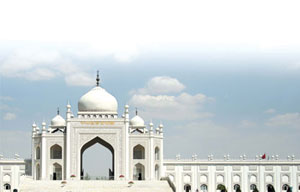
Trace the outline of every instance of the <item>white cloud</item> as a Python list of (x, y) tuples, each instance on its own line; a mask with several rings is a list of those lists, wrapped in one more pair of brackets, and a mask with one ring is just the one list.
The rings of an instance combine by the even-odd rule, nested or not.
[[(141, 112), (142, 116), (147, 119), (151, 119), (154, 118), (162, 120), (187, 120), (209, 118), (215, 115), (209, 112), (205, 112), (203, 109), (204, 104), (215, 100), (200, 93), (194, 95), (184, 92), (180, 92), (186, 87), (175, 78), (170, 77), (166, 76), (158, 76), (152, 78), (147, 82), (145, 87), (137, 90), (138, 91), (131, 91), (132, 96), (128, 104), (134, 107), (138, 107)], [(166, 95), (171, 93), (181, 93), (178, 95)]]
[(181, 83), (175, 78), (170, 77), (166, 76), (158, 76), (151, 78), (147, 83), (145, 87), (145, 88), (138, 89), (138, 91), (133, 91), (133, 93), (136, 92), (140, 94), (160, 94), (177, 93), (182, 91), (185, 87), (182, 83)]
[(274, 127), (294, 128), (300, 128), (300, 113), (288, 113), (284, 114), (278, 115), (269, 119), (266, 123), (267, 126)]
[(188, 120), (202, 118), (208, 118), (213, 116), (213, 114), (208, 112), (203, 112), (202, 109), (204, 104), (208, 102), (214, 100), (202, 94), (191, 95), (187, 93), (182, 93), (178, 96), (160, 95), (157, 96), (137, 94), (133, 95), (129, 102), (132, 107), (138, 107), (142, 112), (143, 117), (148, 119), (153, 118), (164, 120)]
[(27, 49), (25, 48), (14, 50), (4, 58), (4, 59), (0, 64), (0, 75), (7, 77), (16, 77), (34, 81), (43, 80), (49, 80), (60, 76), (64, 76), (67, 85), (76, 86), (91, 86), (94, 82), (92, 79), (93, 76), (88, 74), (85, 70), (87, 70), (90, 68), (83, 68), (76, 64), (71, 62), (68, 56), (64, 56), (59, 50), (45, 49), (42, 48), (38, 50), (36, 48), (28, 47)]
[(272, 114), (276, 112), (276, 110), (272, 108), (269, 109), (264, 111), (264, 113), (268, 114)]
[(12, 120), (16, 119), (16, 114), (9, 112), (8, 112), (4, 114), (3, 119), (5, 120), (9, 120), (7, 121)]

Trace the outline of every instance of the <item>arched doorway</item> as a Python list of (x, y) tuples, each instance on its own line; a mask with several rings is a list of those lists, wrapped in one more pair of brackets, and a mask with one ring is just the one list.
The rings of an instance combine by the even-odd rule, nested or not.
[(145, 169), (144, 165), (140, 164), (142, 163), (137, 163), (134, 168), (134, 174), (133, 176), (134, 180), (145, 180)]
[(184, 191), (186, 192), (190, 192), (191, 190), (191, 186), (189, 184), (185, 184), (187, 185), (184, 185)]
[(208, 190), (208, 186), (206, 184), (202, 184), (200, 187), (201, 192), (207, 192)]
[(257, 186), (255, 184), (251, 184), (250, 187), (250, 191), (253, 192), (258, 192)]
[(10, 192), (11, 188), (11, 185), (7, 183), (5, 184), (4, 185), (4, 192)]
[(239, 184), (235, 184), (234, 187), (234, 192), (241, 192), (241, 189)]
[(156, 165), (155, 168), (155, 179), (158, 180), (159, 180), (159, 174), (160, 176), (159, 171), (159, 165)]
[(55, 180), (62, 180), (62, 166), (60, 164), (56, 163), (54, 163), (53, 166), (53, 172), (52, 179)]
[[(83, 181), (83, 179), (87, 180), (91, 179), (92, 180), (99, 180), (97, 179), (108, 180), (106, 179), (113, 180), (114, 178), (114, 150), (112, 146), (108, 143), (102, 139), (98, 137), (95, 137), (95, 138), (83, 145), (81, 149), (81, 175), (80, 177)], [(90, 151), (93, 153), (94, 152), (98, 153), (99, 152), (99, 148), (100, 146), (101, 151), (101, 155), (103, 151), (111, 157), (106, 157), (103, 159), (110, 159), (111, 163), (107, 168), (104, 173), (100, 173), (104, 175), (89, 175), (87, 171), (85, 174), (84, 166), (87, 166), (84, 161), (84, 157), (86, 149), (90, 154), (89, 148), (90, 149), (94, 148), (94, 146), (98, 148), (97, 150)], [(92, 168), (89, 164), (91, 171), (92, 169), (99, 170), (96, 168), (103, 167), (102, 163), (97, 162), (93, 162), (93, 166)], [(102, 157), (104, 156), (96, 156), (99, 154), (92, 154), (92, 160), (99, 159), (100, 157), (100, 162)]]
[(218, 190), (221, 192), (227, 192), (227, 191), (226, 187), (222, 184), (218, 184), (217, 189)]
[(268, 184), (267, 187), (267, 192), (275, 192), (275, 190), (273, 186), (274, 185)]
[(36, 166), (36, 180), (40, 180), (40, 166), (38, 163)]

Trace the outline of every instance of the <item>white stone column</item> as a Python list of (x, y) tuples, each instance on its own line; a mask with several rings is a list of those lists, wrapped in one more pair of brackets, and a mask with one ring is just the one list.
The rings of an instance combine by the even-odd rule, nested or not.
[(152, 122), (149, 124), (150, 128), (150, 132), (149, 130), (150, 138), (150, 167), (149, 165), (150, 171), (150, 180), (155, 180), (155, 157), (154, 148), (153, 133), (153, 124)]
[(41, 137), (42, 141), (41, 146), (41, 178), (42, 180), (46, 180), (47, 176), (46, 173), (47, 175), (47, 151), (46, 134), (47, 130), (46, 129), (46, 124), (44, 121), (42, 124), (42, 133)]
[(163, 157), (164, 159), (163, 152), (163, 125), (161, 124), (159, 125), (160, 131), (160, 138), (161, 136), (160, 143), (160, 147), (159, 162), (160, 162), (159, 165), (160, 170), (159, 171), (160, 177), (165, 176), (165, 174), (163, 168)]
[(259, 187), (259, 191), (261, 192), (265, 192), (265, 179), (264, 172), (265, 174), (264, 167), (264, 166), (260, 164), (259, 164), (258, 168), (259, 176), (258, 174), (259, 178), (259, 183), (258, 181), (259, 186), (257, 187)]
[(35, 166), (36, 152), (34, 144), (35, 142), (36, 127), (37, 127), (35, 123), (33, 123), (32, 128), (32, 134), (31, 149), (31, 157), (32, 165), (31, 170), (32, 168), (31, 172), (32, 170), (32, 177), (35, 181), (36, 180), (36, 176), (35, 173), (36, 175)]
[[(71, 133), (70, 127), (71, 111), (71, 106), (68, 102), (67, 106), (66, 119), (66, 147), (65, 154), (66, 152), (65, 159), (65, 178), (66, 180), (70, 179), (70, 175), (71, 175), (70, 171), (71, 159), (70, 143)], [(79, 176), (80, 178), (80, 175)]]
[(125, 114), (124, 118), (125, 126), (125, 177), (126, 179), (130, 179), (130, 174), (129, 176), (130, 170), (129, 172), (130, 166), (130, 156), (129, 152), (130, 154), (129, 145), (129, 130), (130, 132), (129, 127), (129, 106), (127, 105), (125, 105)]

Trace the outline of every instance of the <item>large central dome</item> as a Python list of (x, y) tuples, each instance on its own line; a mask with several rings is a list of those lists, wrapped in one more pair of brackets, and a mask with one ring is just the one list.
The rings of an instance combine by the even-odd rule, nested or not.
[(117, 113), (118, 108), (118, 104), (116, 98), (110, 94), (104, 89), (98, 86), (96, 86), (87, 93), (81, 97), (78, 103), (78, 111), (81, 112), (89, 112), (106, 113), (110, 113), (114, 114)]

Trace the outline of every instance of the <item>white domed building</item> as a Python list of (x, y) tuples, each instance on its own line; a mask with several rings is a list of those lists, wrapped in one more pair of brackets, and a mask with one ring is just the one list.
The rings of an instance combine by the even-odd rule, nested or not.
[(210, 154), (207, 159), (199, 159), (194, 154), (190, 160), (182, 160), (179, 155), (174, 160), (167, 160), (163, 158), (163, 132), (164, 126), (161, 124), (155, 127), (151, 121), (147, 126), (144, 120), (136, 110), (136, 115), (130, 119), (128, 105), (124, 105), (124, 113), (120, 116), (118, 112), (118, 103), (115, 97), (99, 86), (99, 77), (97, 76), (97, 85), (81, 97), (78, 102), (78, 111), (77, 116), (73, 115), (70, 103), (66, 107), (66, 116), (65, 120), (59, 113), (52, 119), (48, 129), (44, 121), (40, 130), (36, 124), (32, 124), (32, 171), (34, 180), (83, 180), (84, 171), (82, 163), (82, 156), (85, 150), (97, 143), (107, 148), (112, 154), (112, 167), (109, 171), (110, 180), (142, 180), (153, 181), (168, 177), (171, 184), (178, 192), (185, 191), (217, 192), (225, 190), (235, 192), (252, 192), (256, 191), (265, 192), (286, 191), (292, 187), (294, 192), (300, 190), (300, 161), (293, 156), (289, 156), (287, 160), (281, 160), (275, 155), (268, 159), (258, 156), (254, 159), (249, 159), (244, 155), (237, 159), (231, 159), (229, 155), (225, 155), (223, 159), (216, 159)]
[(124, 106), (124, 114), (120, 117), (118, 114), (118, 103), (115, 97), (99, 86), (99, 78), (97, 75), (97, 85), (81, 97), (78, 102), (78, 111), (77, 116), (72, 115), (70, 103), (67, 105), (66, 120), (58, 113), (51, 121), (50, 125), (47, 129), (45, 121), (42, 124), (42, 128), (40, 131), (35, 124), (32, 127), (32, 154), (33, 179), (40, 180), (83, 179), (84, 173), (82, 162), (82, 156), (85, 150), (97, 143), (102, 145), (111, 151), (112, 155), (112, 168), (109, 172), (109, 179), (119, 180), (120, 176), (128, 180), (159, 180), (163, 172), (163, 137), (162, 128), (154, 132), (152, 123), (150, 123), (149, 132), (142, 117), (137, 115), (130, 120), (129, 117), (129, 105)]

